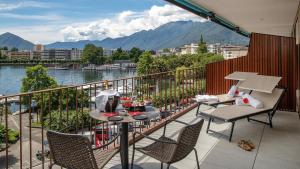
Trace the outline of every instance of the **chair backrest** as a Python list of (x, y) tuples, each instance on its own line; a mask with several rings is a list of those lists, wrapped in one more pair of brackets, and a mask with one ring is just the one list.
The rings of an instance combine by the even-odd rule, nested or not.
[(281, 99), (285, 90), (286, 89), (278, 88), (274, 88), (272, 93), (268, 93), (252, 91), (251, 96), (260, 101), (264, 104), (264, 109), (277, 109), (277, 106)]
[(203, 119), (198, 122), (194, 124), (187, 126), (183, 127), (180, 132), (177, 141), (178, 145), (172, 156), (172, 158), (171, 163), (176, 162), (186, 157), (194, 148), (196, 144), (202, 127), (204, 122), (204, 120)]
[(98, 168), (94, 155), (93, 156), (92, 146), (88, 138), (83, 136), (72, 134), (66, 134), (53, 131), (47, 131), (47, 137), (49, 144), (50, 151), (53, 158), (54, 164), (59, 165), (65, 168), (72, 169), (96, 169)]

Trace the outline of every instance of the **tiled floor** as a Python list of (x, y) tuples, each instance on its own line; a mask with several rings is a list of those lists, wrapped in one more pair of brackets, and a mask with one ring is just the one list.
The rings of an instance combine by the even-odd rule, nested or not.
[[(273, 119), (274, 128), (270, 128), (266, 125), (254, 122), (247, 122), (247, 120), (241, 120), (236, 123), (232, 142), (230, 142), (225, 138), (216, 135), (206, 134), (205, 130), (207, 126), (207, 120), (206, 120), (200, 135), (196, 148), (200, 159), (201, 169), (300, 169), (300, 120), (295, 112), (284, 112), (278, 111)], [(144, 168), (151, 169), (160, 168), (160, 163), (154, 159), (136, 152), (135, 163)], [(192, 169), (196, 168), (196, 163), (194, 153), (192, 153), (186, 158), (179, 162), (172, 164), (170, 168), (185, 169)], [(241, 139), (249, 139), (257, 146), (252, 152), (247, 152), (238, 147), (237, 142)], [(177, 123), (169, 123), (167, 131), (167, 135), (173, 138), (177, 138), (178, 130), (183, 126)], [(179, 118), (179, 120), (192, 123), (200, 119), (195, 117), (195, 110), (192, 111)], [(228, 134), (229, 130), (230, 124), (219, 124), (213, 123), (211, 128)], [(108, 168), (120, 163), (120, 158), (118, 154), (105, 166)], [(151, 135), (154, 137), (159, 137), (162, 133), (162, 128)], [(150, 143), (148, 140), (144, 139), (137, 143), (142, 146)], [(260, 116), (259, 119), (265, 119), (265, 116)], [(130, 155), (132, 151), (130, 148)]]

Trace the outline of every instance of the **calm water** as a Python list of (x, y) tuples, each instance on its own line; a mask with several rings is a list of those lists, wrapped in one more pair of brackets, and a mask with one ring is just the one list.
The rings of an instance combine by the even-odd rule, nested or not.
[[(111, 80), (116, 79), (122, 77), (131, 77), (135, 75), (135, 71), (131, 70), (126, 71), (122, 70), (97, 71), (83, 71), (80, 69), (58, 70), (53, 69), (49, 69), (48, 72), (49, 75), (55, 78), (57, 82), (61, 85), (74, 84), (80, 84), (97, 81), (102, 80)], [(0, 94), (4, 94), (6, 95), (19, 93), (21, 88), (22, 78), (24, 78), (25, 74), (26, 68), (25, 66), (0, 66)]]

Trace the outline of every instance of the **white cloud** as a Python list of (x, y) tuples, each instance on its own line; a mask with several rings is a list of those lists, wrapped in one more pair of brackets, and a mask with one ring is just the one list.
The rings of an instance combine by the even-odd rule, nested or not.
[(49, 21), (62, 20), (63, 18), (62, 16), (54, 14), (38, 15), (24, 15), (12, 13), (0, 13), (0, 17), (5, 18), (21, 19), (24, 20), (38, 20)]
[(37, 44), (39, 43), (46, 44), (58, 41), (63, 41), (63, 36), (59, 31), (64, 27), (55, 24), (51, 25), (52, 24), (46, 24), (48, 25), (44, 25), (36, 26), (37, 25), (31, 26), (26, 26), (10, 27), (0, 28), (0, 34), (4, 33), (9, 31), (9, 32), (17, 35), (23, 38), (23, 39), (31, 41), (33, 43)]
[(26, 1), (26, 2), (10, 3), (0, 3), (0, 11), (9, 11), (14, 10), (20, 8), (34, 7), (37, 8), (47, 8), (51, 7), (49, 3), (46, 3), (34, 1)]
[(185, 21), (189, 20), (196, 21), (206, 21), (202, 18), (173, 5), (167, 5), (161, 6), (153, 6), (148, 10), (140, 12), (128, 11), (124, 11), (118, 14), (111, 18), (101, 19), (96, 21), (85, 23), (79, 23), (68, 26), (61, 30), (65, 41), (91, 40), (100, 40), (108, 37), (115, 38), (129, 35), (142, 30), (147, 30), (154, 29), (160, 26), (169, 22), (180, 21)]

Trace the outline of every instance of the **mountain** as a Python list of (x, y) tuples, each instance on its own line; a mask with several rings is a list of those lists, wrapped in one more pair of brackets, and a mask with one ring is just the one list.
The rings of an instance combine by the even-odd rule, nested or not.
[[(54, 48), (68, 49), (75, 48), (83, 49), (86, 44), (91, 43), (97, 46), (101, 46), (105, 48), (109, 48), (113, 49), (121, 47), (124, 49), (130, 49), (133, 47), (138, 47), (142, 49), (153, 50), (175, 47), (179, 47), (185, 44), (188, 44), (199, 41), (201, 35), (203, 35), (204, 40), (208, 43), (215, 43), (219, 42), (224, 44), (227, 43), (243, 45), (247, 45), (249, 40), (249, 39), (219, 25), (212, 22), (204, 22), (182, 21), (175, 22), (171, 22), (163, 25), (155, 29), (146, 31), (145, 30), (132, 34), (133, 35), (117, 38), (107, 38), (101, 41), (97, 40), (89, 41), (91, 40), (85, 40), (74, 42), (56, 42), (45, 46), (49, 49)], [(34, 44), (19, 37), (13, 34), (9, 33), (5, 33), (0, 36), (0, 47), (6, 46), (10, 48), (15, 47), (22, 49), (33, 49)]]
[(208, 43), (217, 43), (215, 42), (245, 45), (249, 44), (248, 43), (249, 39), (230, 30), (212, 22), (204, 22), (182, 21), (175, 22), (171, 22), (163, 25), (155, 29), (146, 31), (141, 31), (128, 36), (117, 38), (107, 38), (101, 41), (91, 41), (87, 40), (74, 42), (58, 42), (47, 45), (46, 48), (78, 48), (82, 49), (86, 44), (91, 43), (97, 46), (101, 46), (105, 48), (116, 48), (121, 47), (124, 49), (130, 49), (133, 47), (138, 47), (144, 49), (150, 49), (154, 50), (173, 47), (177, 47), (194, 42), (198, 42), (202, 33), (204, 40)]
[(0, 47), (5, 47), (5, 46), (9, 48), (10, 49), (14, 47), (15, 47), (22, 50), (31, 49), (33, 48), (34, 44), (26, 40), (25, 40), (18, 36), (8, 32), (6, 33), (5, 33), (1, 35), (0, 36)]

